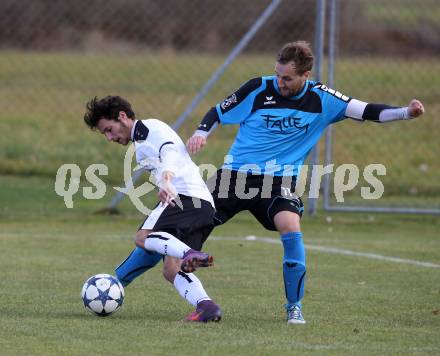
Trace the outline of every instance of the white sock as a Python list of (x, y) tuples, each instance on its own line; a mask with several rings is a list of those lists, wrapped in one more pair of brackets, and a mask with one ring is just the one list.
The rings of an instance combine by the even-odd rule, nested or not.
[(194, 306), (197, 306), (198, 303), (203, 300), (210, 300), (199, 279), (192, 273), (186, 273), (179, 271), (176, 275), (175, 279), (173, 284), (181, 296)]
[(144, 245), (146, 250), (156, 252), (163, 255), (167, 255), (181, 259), (186, 251), (187, 251), (191, 248), (172, 235), (168, 233), (164, 232), (151, 232), (147, 237)]

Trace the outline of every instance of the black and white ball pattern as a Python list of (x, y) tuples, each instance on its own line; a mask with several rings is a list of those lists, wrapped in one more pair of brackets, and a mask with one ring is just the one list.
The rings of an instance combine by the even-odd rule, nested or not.
[(82, 290), (81, 295), (85, 308), (92, 313), (99, 316), (107, 316), (118, 310), (123, 304), (125, 294), (124, 289), (120, 282), (114, 277), (108, 274), (98, 274), (89, 278), (84, 284)]

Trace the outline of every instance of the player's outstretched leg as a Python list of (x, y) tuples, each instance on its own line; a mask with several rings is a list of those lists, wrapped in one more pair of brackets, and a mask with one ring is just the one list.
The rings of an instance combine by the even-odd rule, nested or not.
[(157, 231), (151, 232), (147, 230), (139, 230), (136, 239), (136, 245), (145, 248), (145, 250), (159, 253), (163, 255), (182, 259), (181, 268), (184, 272), (190, 273), (201, 267), (208, 267), (213, 265), (213, 256), (203, 252), (192, 249), (184, 243), (171, 234), (161, 231)]
[(124, 261), (115, 269), (115, 273), (117, 277), (124, 287), (130, 283), (137, 277), (153, 267), (161, 260), (163, 256), (159, 253), (148, 251), (137, 246)]
[(143, 248), (148, 251), (156, 252), (162, 255), (169, 256), (181, 259), (184, 256), (185, 252), (189, 251), (191, 248), (171, 234), (166, 232), (160, 231), (139, 230), (136, 236), (136, 245)]
[(200, 267), (208, 267), (213, 266), (213, 256), (203, 252), (192, 249), (189, 249), (184, 255), (182, 259), (181, 268), (183, 272), (190, 273), (194, 271)]
[(305, 324), (306, 322), (302, 316), (301, 307), (301, 300), (304, 295), (304, 289), (306, 270), (305, 250), (301, 232), (291, 232), (282, 235), (281, 238), (284, 248), (283, 273), (287, 303), (285, 306), (287, 314), (287, 322), (290, 324)]

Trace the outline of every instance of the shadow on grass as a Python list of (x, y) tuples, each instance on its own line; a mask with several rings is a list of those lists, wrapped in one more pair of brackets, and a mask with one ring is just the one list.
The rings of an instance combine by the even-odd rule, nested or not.
[(65, 320), (81, 320), (79, 321), (96, 320), (135, 321), (154, 322), (170, 322), (183, 321), (183, 320), (189, 312), (185, 312), (184, 310), (161, 310), (139, 311), (133, 311), (127, 312), (123, 309), (120, 310), (106, 317), (100, 317), (93, 314), (84, 309), (77, 309), (79, 310), (64, 312), (66, 311), (56, 310), (45, 313), (39, 312), (32, 315), (35, 318)]

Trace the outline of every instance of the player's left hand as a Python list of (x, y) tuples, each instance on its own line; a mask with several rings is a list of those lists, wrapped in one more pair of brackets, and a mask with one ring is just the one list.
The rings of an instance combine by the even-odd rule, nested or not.
[(175, 206), (173, 200), (177, 198), (178, 194), (176, 189), (172, 183), (171, 180), (174, 175), (172, 172), (166, 171), (162, 173), (162, 181), (160, 182), (159, 197), (162, 204), (168, 204), (172, 206)]
[(177, 196), (177, 192), (174, 186), (171, 182), (167, 181), (166, 181), (161, 184), (161, 186), (159, 192), (159, 196), (160, 200), (164, 205), (166, 204), (171, 206), (175, 206), (174, 202), (173, 201)]
[(408, 116), (411, 118), (416, 118), (420, 116), (424, 113), (424, 107), (422, 103), (418, 100), (416, 99), (412, 99), (414, 100), (411, 100), (408, 106)]

